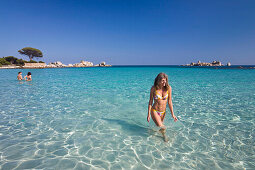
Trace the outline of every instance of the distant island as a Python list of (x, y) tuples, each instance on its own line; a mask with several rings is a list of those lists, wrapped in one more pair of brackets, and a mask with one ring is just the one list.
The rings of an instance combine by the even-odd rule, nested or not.
[[(210, 63), (208, 63), (199, 61), (196, 63), (192, 62), (192, 63), (184, 65), (181, 66), (225, 66), (219, 61), (214, 61)], [(231, 64), (229, 61), (226, 66), (231, 66)]]

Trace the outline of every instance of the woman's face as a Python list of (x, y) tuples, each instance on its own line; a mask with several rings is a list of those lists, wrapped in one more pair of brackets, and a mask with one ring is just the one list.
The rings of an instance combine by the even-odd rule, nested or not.
[(161, 79), (160, 84), (161, 88), (162, 87), (166, 86), (166, 78), (162, 78), (164, 79)]

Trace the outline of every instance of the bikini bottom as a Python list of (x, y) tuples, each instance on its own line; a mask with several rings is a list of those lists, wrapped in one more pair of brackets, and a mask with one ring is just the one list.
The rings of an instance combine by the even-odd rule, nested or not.
[(155, 111), (161, 118), (165, 113), (165, 111), (161, 112), (156, 110), (152, 108), (152, 111)]

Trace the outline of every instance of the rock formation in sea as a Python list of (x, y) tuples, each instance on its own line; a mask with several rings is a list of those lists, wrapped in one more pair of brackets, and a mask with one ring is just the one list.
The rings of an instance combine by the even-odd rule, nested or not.
[(192, 63), (184, 65), (185, 66), (225, 66), (219, 61), (214, 61), (210, 63), (198, 61), (197, 63), (192, 62)]
[(93, 63), (88, 61), (83, 61), (83, 60), (79, 63), (77, 63), (72, 66), (75, 67), (92, 67), (93, 65)]

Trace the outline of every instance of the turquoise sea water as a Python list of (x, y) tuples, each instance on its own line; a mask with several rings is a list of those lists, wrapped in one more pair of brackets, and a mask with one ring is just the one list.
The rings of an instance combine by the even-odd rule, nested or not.
[[(23, 169), (27, 168), (42, 169), (122, 169), (237, 169), (255, 169), (255, 70), (193, 68), (171, 67), (111, 67), (109, 68), (72, 68), (50, 69), (8, 69), (0, 70), (0, 169)], [(150, 89), (156, 76), (160, 72), (168, 73), (173, 92), (173, 102), (175, 114), (180, 119), (176, 123), (172, 120), (168, 107), (165, 121), (169, 143), (164, 142), (153, 122), (147, 123), (146, 119)], [(17, 71), (22, 71), (24, 76), (28, 71), (32, 72), (33, 82), (16, 81)]]

